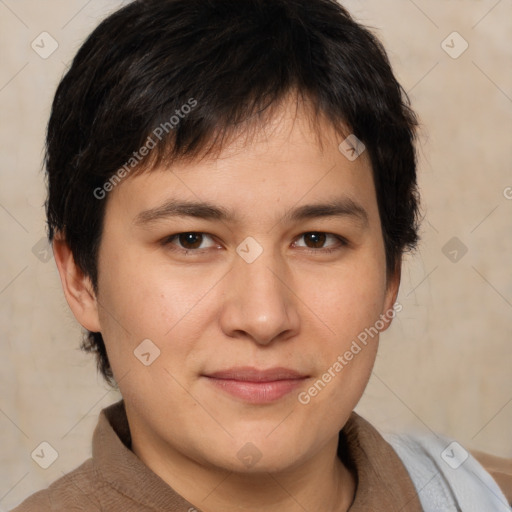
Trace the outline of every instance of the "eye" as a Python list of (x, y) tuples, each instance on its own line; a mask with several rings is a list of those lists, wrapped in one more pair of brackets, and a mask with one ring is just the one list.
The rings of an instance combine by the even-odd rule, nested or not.
[[(211, 239), (211, 236), (205, 233), (199, 232), (184, 232), (168, 236), (162, 241), (163, 245), (168, 246), (173, 250), (177, 250), (186, 254), (190, 252), (200, 252), (201, 249), (204, 249), (215, 246), (213, 245), (200, 247), (206, 237)], [(178, 247), (177, 243), (180, 244)]]
[[(306, 251), (312, 253), (317, 252), (328, 253), (339, 250), (347, 245), (348, 245), (347, 241), (341, 237), (337, 235), (332, 234), (323, 232), (308, 232), (303, 234), (298, 238), (304, 238), (307, 244), (309, 243), (313, 246), (312, 250)], [(338, 242), (334, 247), (323, 248), (325, 241), (330, 237)], [(310, 245), (305, 246), (311, 249)]]
[[(183, 232), (171, 235), (163, 239), (161, 243), (170, 249), (181, 253), (185, 255), (195, 253), (199, 253), (216, 246), (213, 242), (208, 245), (203, 245), (204, 241), (208, 239), (212, 240), (212, 236), (202, 232)], [(329, 233), (321, 232), (307, 232), (300, 235), (299, 239), (304, 238), (306, 245), (299, 245), (295, 242), (296, 247), (304, 247), (305, 252), (312, 253), (330, 253), (339, 250), (348, 245), (348, 242), (340, 236)], [(333, 239), (337, 243), (330, 247), (323, 247), (326, 242), (329, 238)]]

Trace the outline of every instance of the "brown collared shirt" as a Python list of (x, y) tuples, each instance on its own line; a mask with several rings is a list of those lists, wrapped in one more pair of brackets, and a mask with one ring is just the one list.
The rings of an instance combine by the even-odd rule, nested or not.
[[(131, 438), (123, 401), (122, 400), (102, 410), (93, 436), (92, 457), (77, 468), (52, 484), (49, 488), (33, 494), (11, 512), (76, 512), (80, 511), (137, 512), (156, 511), (177, 512), (200, 511), (198, 507), (188, 502), (152, 471), (130, 450)], [(423, 512), (413, 484), (399, 457), (374, 427), (357, 414), (353, 412), (344, 428), (340, 431), (338, 455), (357, 476), (357, 490), (349, 512), (369, 512), (374, 511), (397, 512)]]

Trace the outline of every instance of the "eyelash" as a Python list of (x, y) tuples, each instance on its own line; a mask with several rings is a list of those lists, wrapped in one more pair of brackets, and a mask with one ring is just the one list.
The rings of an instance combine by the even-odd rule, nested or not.
[[(201, 249), (186, 249), (180, 248), (171, 243), (181, 235), (189, 234), (202, 235), (206, 235), (213, 239), (213, 235), (203, 232), (181, 232), (165, 237), (161, 242), (163, 246), (170, 247), (172, 251), (178, 252), (186, 256), (192, 254), (200, 254), (211, 248)], [(299, 239), (305, 235), (315, 233), (313, 234), (318, 234), (330, 236), (336, 239), (340, 244), (339, 246), (332, 248), (322, 248), (316, 249), (306, 248), (302, 250), (309, 254), (316, 254), (320, 253), (325, 254), (329, 254), (340, 250), (350, 244), (343, 237), (331, 233), (316, 231), (303, 232), (299, 237)]]

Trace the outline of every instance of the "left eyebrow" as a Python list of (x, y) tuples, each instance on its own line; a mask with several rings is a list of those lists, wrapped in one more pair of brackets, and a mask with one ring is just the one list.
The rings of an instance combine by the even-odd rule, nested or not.
[(289, 211), (283, 217), (283, 222), (291, 222), (322, 217), (346, 217), (355, 219), (365, 226), (369, 226), (369, 218), (368, 214), (362, 205), (347, 197), (342, 197), (326, 203), (304, 205)]
[[(191, 217), (209, 220), (217, 220), (229, 222), (239, 222), (239, 218), (234, 211), (208, 202), (188, 201), (172, 199), (159, 206), (140, 212), (134, 220), (135, 224), (143, 225), (174, 217)], [(355, 219), (365, 226), (369, 225), (369, 216), (364, 208), (353, 200), (347, 197), (341, 197), (325, 203), (309, 204), (298, 207), (286, 212), (282, 218), (283, 222), (291, 223), (303, 220), (325, 217), (346, 217)]]

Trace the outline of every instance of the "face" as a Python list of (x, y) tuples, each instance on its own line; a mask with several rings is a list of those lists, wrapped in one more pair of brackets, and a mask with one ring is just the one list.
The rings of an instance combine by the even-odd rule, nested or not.
[(114, 373), (124, 399), (132, 431), (156, 453), (166, 454), (169, 460), (189, 459), (203, 465), (242, 472), (284, 470), (309, 459), (335, 440), (364, 391), (376, 356), (378, 335), (362, 343), (357, 337), (393, 307), (397, 282), (386, 285), (385, 252), (370, 165), (366, 152), (351, 162), (337, 149), (341, 139), (322, 121), (322, 148), (304, 114), (285, 108), (276, 122), (261, 129), (250, 143), (230, 145), (218, 158), (194, 163), (184, 163), (129, 177), (109, 194), (99, 255), (98, 319)]

